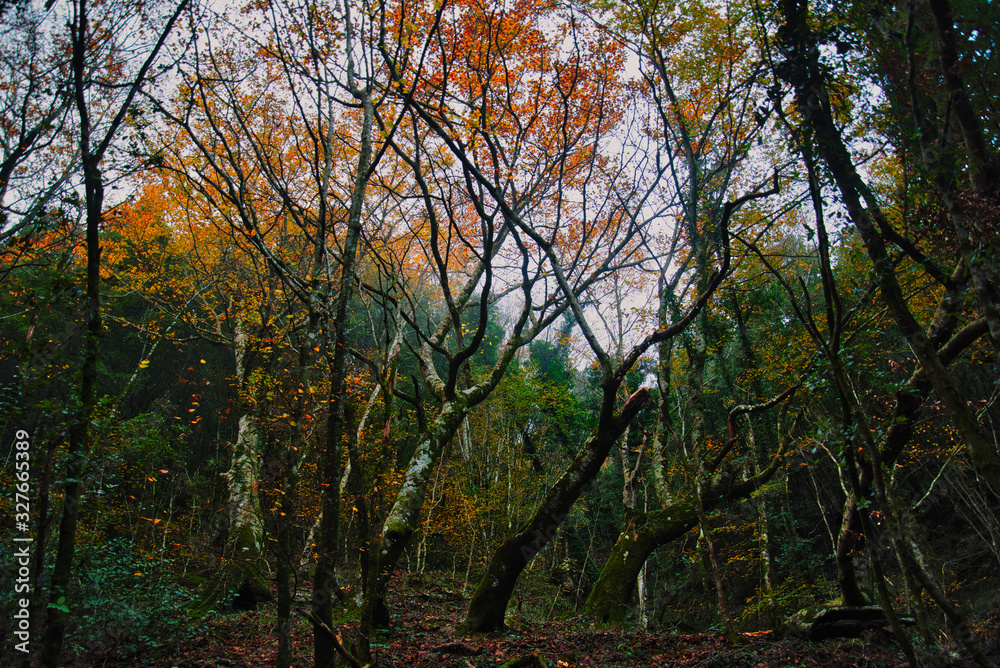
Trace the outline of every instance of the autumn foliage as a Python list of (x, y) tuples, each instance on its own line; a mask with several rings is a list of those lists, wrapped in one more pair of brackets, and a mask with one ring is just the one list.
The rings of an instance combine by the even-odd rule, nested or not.
[[(0, 415), (0, 539), (31, 556), (4, 570), (31, 588), (0, 592), (4, 653), (30, 666), (244, 661), (292, 665), (685, 665), (689, 663), (991, 665), (997, 662), (1000, 458), (997, 441), (998, 267), (997, 7), (981, 0), (928, 0), (924, 3), (498, 2), (491, 0), (201, 3), (194, 2), (0, 1)], [(19, 609), (30, 612), (28, 652), (14, 642)], [(850, 645), (804, 644), (840, 635), (861, 638)]]

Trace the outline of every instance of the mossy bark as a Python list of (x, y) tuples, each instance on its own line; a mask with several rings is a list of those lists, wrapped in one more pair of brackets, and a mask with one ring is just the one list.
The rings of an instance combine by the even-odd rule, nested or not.
[(460, 395), (456, 400), (447, 402), (422, 436), (406, 470), (402, 484), (396, 496), (395, 501), (383, 524), (382, 537), (378, 544), (378, 556), (380, 577), (379, 598), (383, 595), (389, 579), (417, 527), (421, 517), (420, 513), (427, 495), (431, 476), (440, 460), (443, 450), (467, 415), (467, 404)]
[(595, 625), (618, 627), (624, 625), (628, 607), (637, 578), (649, 555), (658, 548), (682, 536), (698, 523), (698, 513), (693, 503), (682, 502), (668, 508), (652, 513), (635, 513), (615, 544), (585, 604), (585, 610)]
[(551, 489), (532, 517), (520, 532), (509, 538), (495, 551), (471, 599), (468, 612), (460, 630), (467, 633), (489, 632), (503, 628), (506, 609), (520, 574), (535, 555), (545, 547), (558, 530), (560, 524), (584, 489), (596, 476), (611, 450), (631, 421), (645, 405), (649, 398), (649, 391), (643, 387), (627, 402), (620, 415), (615, 415), (597, 427), (581, 448), (572, 464)]
[[(625, 621), (625, 617), (638, 574), (649, 556), (654, 550), (675, 540), (697, 525), (699, 520), (699, 510), (694, 500), (682, 499), (654, 513), (636, 513), (630, 518), (615, 544), (585, 605), (585, 610), (595, 624), (603, 626), (621, 626)], [(747, 499), (773, 476), (780, 466), (780, 451), (768, 467), (752, 479), (736, 482), (737, 472), (714, 481), (703, 493), (702, 500), (705, 512), (729, 504)]]
[(234, 450), (230, 469), (222, 476), (227, 482), (229, 493), (229, 504), (230, 536), (236, 535), (246, 528), (248, 534), (240, 538), (243, 542), (240, 549), (249, 549), (259, 554), (264, 532), (258, 489), (260, 473), (261, 435), (258, 426), (250, 416), (246, 415), (240, 418), (238, 437)]
[(227, 538), (222, 566), (211, 581), (209, 581), (189, 607), (188, 614), (196, 618), (201, 617), (225, 604), (227, 598), (240, 588), (246, 586), (255, 591), (269, 592), (270, 588), (266, 576), (267, 568), (266, 561), (261, 552), (261, 539), (251, 526), (244, 525), (232, 528)]
[(229, 593), (245, 585), (268, 590), (268, 584), (263, 574), (267, 571), (263, 553), (264, 528), (258, 491), (260, 479), (260, 459), (262, 452), (262, 433), (252, 412), (253, 398), (249, 396), (249, 379), (251, 371), (254, 344), (246, 322), (238, 320), (235, 328), (234, 343), (237, 382), (241, 400), (241, 410), (236, 441), (233, 446), (230, 469), (221, 476), (227, 483), (229, 495), (228, 527), (221, 570), (196, 600), (190, 609), (191, 615), (202, 615), (217, 607)]

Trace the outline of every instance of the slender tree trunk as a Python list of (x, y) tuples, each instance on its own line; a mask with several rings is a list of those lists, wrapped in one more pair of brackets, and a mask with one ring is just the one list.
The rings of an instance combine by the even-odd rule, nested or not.
[[(297, 496), (299, 480), (299, 454), (303, 448), (303, 421), (306, 411), (306, 400), (309, 381), (308, 371), (309, 361), (309, 345), (303, 338), (298, 341), (297, 388), (296, 401), (292, 419), (292, 431), (287, 445), (277, 445), (278, 451), (277, 474), (281, 477), (277, 486), (280, 490), (274, 515), (276, 527), (275, 536), (276, 556), (278, 653), (276, 663), (279, 668), (290, 668), (292, 661), (291, 611), (294, 594), (293, 587), (294, 577), (292, 535), (293, 518), (297, 509)], [(315, 318), (310, 318), (307, 332), (313, 333), (317, 324)]]
[[(835, 557), (838, 568), (838, 582), (844, 606), (860, 606), (868, 603), (858, 584), (854, 560), (858, 547), (865, 537), (857, 505), (858, 496), (852, 489), (844, 503), (841, 527), (838, 535)], [(908, 382), (909, 391), (898, 391), (891, 425), (881, 449), (883, 466), (892, 466), (912, 437), (914, 421), (924, 400), (930, 389), (924, 374), (917, 372)], [(862, 498), (868, 498), (872, 491), (873, 473), (870, 465), (862, 462), (858, 467), (858, 484)], [(954, 357), (955, 351), (945, 349), (942, 353), (942, 359), (948, 361)], [(985, 331), (984, 322), (973, 328)]]
[[(388, 610), (378, 608), (385, 603), (378, 595), (379, 569), (379, 553), (376, 533), (380, 512), (378, 502), (385, 479), (385, 472), (380, 466), (373, 470), (370, 488), (365, 486), (365, 478), (358, 450), (365, 421), (372, 404), (368, 405), (357, 429), (354, 447), (356, 462), (351, 490), (355, 497), (355, 503), (358, 508), (359, 528), (362, 538), (362, 546), (360, 553), (363, 599), (357, 630), (357, 655), (360, 662), (371, 663), (374, 659), (371, 649), (371, 642), (377, 621), (388, 622)], [(396, 379), (396, 368), (403, 332), (401, 319), (397, 310), (395, 320), (396, 332), (385, 357), (384, 374), (379, 383), (383, 399), (382, 404), (379, 462), (388, 461), (391, 456), (391, 426), (393, 411), (393, 391)]]
[[(619, 449), (621, 457), (623, 476), (623, 508), (627, 519), (637, 511), (637, 500), (636, 485), (639, 478), (646, 441), (644, 436), (634, 467), (631, 463), (629, 452), (629, 428), (625, 433), (620, 441)], [(644, 629), (648, 627), (646, 592), (646, 565), (644, 564), (637, 577), (638, 618), (640, 627)]]
[(105, 152), (124, 120), (126, 113), (174, 24), (186, 6), (186, 0), (182, 0), (162, 31), (157, 42), (128, 86), (123, 102), (99, 142), (93, 137), (88, 98), (89, 77), (87, 55), (91, 50), (93, 37), (89, 24), (89, 7), (86, 0), (77, 0), (71, 12), (70, 28), (71, 59), (70, 66), (73, 101), (79, 120), (79, 144), (86, 208), (86, 274), (84, 315), (87, 321), (77, 410), (69, 434), (66, 458), (66, 481), (63, 492), (63, 511), (59, 529), (56, 557), (51, 579), (46, 631), (42, 639), (41, 665), (46, 668), (57, 666), (60, 660), (68, 612), (68, 586), (72, 575), (77, 523), (84, 490), (83, 479), (91, 447), (90, 425), (96, 404), (99, 355), (103, 333), (100, 266), (100, 226), (103, 215), (104, 184), (100, 166)]
[(1000, 183), (1000, 168), (995, 153), (990, 148), (982, 131), (979, 115), (972, 105), (961, 71), (956, 45), (956, 38), (949, 0), (929, 0), (928, 4), (935, 22), (941, 72), (946, 89), (949, 93), (952, 111), (959, 125), (970, 161), (971, 180), (974, 188), (978, 194), (994, 196)]
[[(340, 513), (344, 416), (347, 339), (347, 316), (355, 279), (355, 268), (362, 227), (362, 212), (372, 156), (372, 129), (374, 110), (370, 92), (354, 90), (362, 108), (361, 145), (341, 256), (339, 291), (333, 301), (332, 325), (327, 334), (327, 353), (329, 365), (330, 394), (328, 404), (327, 441), (320, 465), (324, 484), (321, 501), (322, 519), (318, 533), (317, 560), (313, 585), (312, 611), (317, 619), (332, 628), (333, 612), (333, 597), (342, 595), (336, 579)], [(334, 660), (336, 652), (332, 639), (319, 625), (314, 625), (314, 660), (316, 668), (327, 668)]]
[[(41, 665), (46, 668), (59, 666), (68, 613), (68, 588), (73, 569), (76, 531), (80, 505), (84, 492), (83, 478), (91, 446), (90, 429), (91, 418), (96, 404), (96, 392), (100, 343), (103, 333), (100, 282), (100, 248), (99, 231), (103, 210), (103, 182), (98, 159), (84, 150), (84, 179), (86, 195), (86, 236), (87, 258), (85, 299), (87, 324), (78, 408), (74, 422), (69, 432), (69, 441), (66, 458), (66, 481), (63, 492), (63, 510), (59, 530), (56, 557), (51, 579), (46, 631), (42, 641)], [(89, 125), (81, 132), (89, 143)], [(85, 22), (79, 29), (85, 35), (87, 31)], [(82, 51), (79, 55), (82, 70)]]
[(711, 536), (707, 513), (704, 505), (700, 480), (695, 480), (694, 486), (695, 505), (702, 538), (706, 549), (716, 596), (716, 602), (722, 623), (727, 635), (731, 632), (728, 610), (726, 603), (721, 570), (718, 564), (714, 542)]
[[(901, 514), (898, 505), (893, 503), (891, 489), (883, 474), (886, 463), (882, 458), (883, 449), (879, 449), (874, 442), (871, 429), (843, 368), (837, 363), (832, 364), (835, 379), (848, 413), (845, 419), (859, 439), (869, 457), (875, 503), (887, 528), (885, 533), (898, 558), (907, 582), (918, 582), (943, 611), (957, 638), (983, 667), (994, 665), (985, 656), (976, 640), (968, 630), (962, 611), (945, 596), (931, 569), (926, 566), (914, 526), (907, 523), (905, 514)], [(858, 513), (866, 536), (871, 543), (868, 553), (880, 602), (892, 629), (911, 665), (918, 665), (915, 652), (894, 608), (886, 583), (879, 547), (874, 543), (878, 540), (868, 513)], [(863, 498), (861, 476), (852, 455), (848, 455), (847, 461), (854, 493), (857, 498)], [(849, 440), (844, 451), (852, 454), (854, 445)], [(913, 591), (910, 595), (919, 596), (920, 591)]]
[(835, 560), (837, 567), (838, 586), (843, 606), (863, 606), (868, 604), (868, 600), (862, 592), (858, 581), (854, 558), (863, 541), (863, 534), (855, 496), (852, 491), (848, 496), (843, 505), (841, 525), (838, 533), (835, 554)]
[(292, 662), (291, 607), (293, 595), (291, 588), (292, 577), (290, 565), (287, 557), (291, 546), (289, 527), (290, 522), (284, 521), (280, 526), (277, 537), (278, 550), (287, 555), (283, 558), (279, 558), (276, 567), (277, 593), (277, 604), (276, 608), (277, 620), (278, 650), (276, 660), (277, 668), (288, 668)]
[[(763, 595), (767, 603), (767, 624), (773, 629), (776, 625), (773, 591), (774, 591), (774, 562), (770, 521), (769, 494), (764, 491), (756, 495), (758, 518), (758, 524), (760, 560), (763, 584)], [(756, 431), (751, 421), (748, 427), (749, 450), (754, 454), (754, 476), (761, 476), (760, 459)]]
[[(795, 0), (785, 0), (783, 4), (785, 23), (782, 30), (787, 61), (781, 73), (795, 88), (798, 106), (815, 134), (824, 158), (833, 176), (852, 221), (860, 234), (879, 280), (881, 295), (898, 327), (916, 357), (927, 380), (948, 408), (953, 423), (964, 440), (972, 460), (994, 490), (1000, 490), (1000, 458), (993, 444), (982, 434), (977, 418), (946, 369), (931, 338), (918, 324), (907, 304), (881, 234), (890, 227), (872, 192), (860, 178), (833, 118), (823, 70), (819, 64), (806, 14), (809, 4)], [(882, 451), (875, 445), (865, 416), (843, 368), (835, 357), (830, 360), (845, 412), (845, 422), (853, 426), (870, 460), (876, 500), (888, 526), (893, 545), (904, 564), (912, 560), (906, 526), (899, 521), (889, 501), (889, 491), (884, 481)], [(912, 665), (917, 662), (913, 648), (894, 611), (887, 591), (877, 550), (870, 548), (869, 552), (880, 600), (893, 631)], [(954, 627), (960, 618), (955, 607), (946, 599), (936, 600)], [(862, 498), (863, 491), (857, 470), (848, 456), (855, 497)], [(875, 540), (868, 514), (861, 513), (861, 519), (868, 541)], [(973, 638), (967, 645), (978, 660), (982, 656)], [(934, 582), (922, 583), (933, 597)]]
[(993, 443), (983, 435), (975, 413), (966, 401), (951, 375), (944, 367), (931, 340), (918, 324), (907, 304), (880, 230), (890, 228), (875, 198), (858, 173), (833, 118), (825, 80), (815, 52), (807, 45), (812, 36), (804, 14), (808, 5), (792, 0), (784, 0), (785, 25), (783, 29), (788, 53), (788, 63), (781, 73), (795, 88), (798, 106), (814, 132), (824, 159), (830, 170), (852, 221), (860, 234), (879, 280), (880, 292), (900, 332), (907, 342), (935, 391), (949, 410), (952, 422), (961, 436), (972, 460), (994, 491), (1000, 492), (1000, 457)]

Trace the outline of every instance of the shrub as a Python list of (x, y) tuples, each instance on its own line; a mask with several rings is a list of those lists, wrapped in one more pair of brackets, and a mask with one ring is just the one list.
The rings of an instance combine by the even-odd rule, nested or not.
[(152, 556), (144, 558), (137, 555), (129, 539), (116, 539), (101, 545), (83, 545), (78, 547), (78, 574), (70, 593), (70, 620), (68, 644), (79, 653), (103, 647), (102, 653), (130, 656), (142, 651), (148, 658), (156, 658), (158, 648), (171, 641), (175, 641), (194, 634), (197, 630), (184, 613), (184, 607), (190, 599), (188, 592), (178, 584), (170, 560)]

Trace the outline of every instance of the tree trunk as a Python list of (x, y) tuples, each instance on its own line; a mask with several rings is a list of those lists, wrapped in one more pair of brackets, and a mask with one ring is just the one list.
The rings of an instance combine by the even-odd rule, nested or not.
[[(293, 595), (292, 588), (291, 545), (290, 526), (292, 518), (289, 512), (286, 517), (279, 516), (276, 540), (277, 553), (276, 567), (277, 600), (276, 605), (278, 648), (276, 663), (277, 668), (290, 668), (292, 660), (291, 608)], [(287, 513), (285, 507), (291, 505), (283, 498), (281, 508), (281, 514)]]
[(586, 602), (584, 609), (594, 623), (601, 626), (620, 626), (624, 624), (628, 607), (637, 578), (648, 557), (659, 547), (669, 543), (684, 535), (698, 523), (698, 514), (693, 502), (681, 501), (669, 507), (652, 513), (634, 513), (615, 544)]
[(466, 404), (461, 398), (445, 404), (425, 433), (421, 434), (419, 443), (412, 457), (393, 505), (383, 525), (382, 538), (378, 544), (380, 567), (380, 588), (383, 590), (417, 527), (420, 520), (420, 513), (429, 490), (429, 481), (438, 464), (445, 446), (455, 434), (467, 414)]
[[(936, 133), (920, 105), (916, 84), (917, 79), (915, 49), (912, 38), (913, 19), (916, 6), (911, 6), (905, 36), (908, 72), (907, 80), (912, 114), (919, 130), (919, 136), (925, 168), (931, 175), (951, 219), (960, 253), (970, 275), (973, 292), (983, 315), (988, 320), (994, 348), (1000, 351), (1000, 316), (994, 297), (997, 277), (995, 270), (989, 273), (982, 260), (984, 252), (974, 242), (971, 232), (976, 227), (955, 192), (958, 179), (952, 164), (943, 164), (937, 157), (939, 147), (933, 145)], [(931, 0), (928, 5), (934, 17), (942, 77), (955, 118), (958, 122), (966, 146), (972, 190), (982, 198), (993, 199), (1000, 181), (1000, 168), (996, 156), (987, 143), (961, 74), (950, 4), (948, 0)]]
[[(635, 465), (632, 466), (629, 454), (629, 429), (627, 429), (619, 445), (623, 472), (623, 508), (626, 516), (632, 516), (637, 509), (637, 501), (636, 486), (641, 468), (646, 442), (644, 438), (639, 450)], [(646, 594), (646, 565), (644, 564), (637, 577), (638, 619), (640, 628), (644, 629), (648, 628), (648, 620)]]
[[(344, 385), (346, 376), (347, 328), (348, 307), (353, 293), (358, 246), (362, 229), (362, 211), (372, 158), (372, 129), (374, 110), (370, 92), (355, 90), (351, 92), (358, 100), (362, 109), (361, 143), (340, 261), (339, 291), (332, 300), (333, 312), (325, 314), (332, 317), (331, 330), (327, 332), (327, 354), (330, 384), (329, 393), (326, 448), (321, 458), (321, 475), (325, 483), (321, 496), (321, 521), (317, 546), (317, 560), (313, 584), (312, 611), (315, 618), (332, 628), (334, 596), (342, 595), (336, 581), (337, 553), (339, 530), (342, 470), (342, 439), (344, 431)], [(321, 626), (314, 625), (314, 660), (316, 668), (326, 668), (334, 661), (336, 651), (332, 640)], [(325, 234), (327, 211), (321, 214)], [(329, 292), (325, 298), (331, 300)]]
[[(252, 356), (246, 322), (238, 321), (235, 328), (234, 341), (237, 375), (237, 386), (240, 393), (241, 413), (238, 423), (237, 439), (233, 451), (230, 468), (223, 476), (227, 483), (230, 501), (230, 544), (235, 539), (240, 543), (239, 550), (250, 550), (250, 554), (234, 553), (234, 557), (255, 560), (261, 555), (264, 530), (259, 497), (260, 461), (263, 444), (259, 427), (250, 408), (256, 403), (255, 398), (247, 396)], [(236, 539), (240, 534), (245, 534), (245, 538)]]
[[(692, 500), (684, 499), (653, 513), (635, 513), (619, 536), (585, 605), (585, 610), (596, 625), (621, 626), (624, 622), (631, 595), (641, 569), (652, 552), (684, 535), (699, 523), (699, 510)], [(780, 453), (760, 475), (742, 482), (736, 482), (735, 474), (712, 485), (703, 496), (705, 513), (718, 507), (747, 499), (777, 472)]]
[[(772, 629), (776, 626), (774, 598), (774, 561), (770, 520), (769, 496), (768, 492), (761, 492), (756, 496), (758, 517), (760, 558), (763, 586), (763, 595), (767, 602), (766, 622)], [(761, 475), (756, 431), (751, 421), (748, 430), (749, 449), (753, 454), (754, 458), (755, 476)]]
[[(84, 179), (86, 194), (86, 239), (87, 255), (86, 278), (86, 307), (87, 329), (85, 338), (78, 411), (69, 432), (69, 441), (66, 458), (66, 481), (63, 493), (63, 510), (59, 530), (56, 557), (51, 579), (46, 631), (43, 638), (41, 665), (47, 668), (59, 665), (68, 613), (67, 598), (72, 571), (79, 506), (84, 494), (83, 478), (91, 445), (90, 430), (91, 417), (96, 405), (96, 392), (100, 343), (103, 333), (100, 284), (100, 254), (99, 230), (103, 209), (103, 181), (99, 166), (99, 160), (84, 150)], [(83, 55), (74, 52), (74, 67), (79, 56), (81, 70)], [(86, 34), (86, 23), (79, 30)]]
[(261, 567), (264, 531), (258, 490), (260, 477), (260, 459), (262, 452), (262, 439), (259, 427), (251, 415), (242, 415), (239, 421), (239, 428), (230, 469), (224, 474), (230, 494), (230, 526), (226, 544), (227, 557), (240, 564), (235, 575), (224, 577), (228, 584), (234, 584), (238, 587), (248, 581), (259, 581), (264, 571)]
[(854, 557), (856, 552), (863, 539), (863, 534), (854, 493), (852, 491), (844, 502), (841, 525), (837, 538), (835, 557), (838, 585), (843, 605), (853, 607), (862, 607), (869, 604), (858, 583)]
[(649, 389), (641, 388), (629, 398), (620, 414), (613, 414), (607, 423), (598, 425), (583, 445), (569, 468), (553, 486), (532, 517), (517, 534), (507, 539), (493, 554), (483, 576), (472, 597), (466, 619), (459, 629), (466, 633), (480, 633), (496, 631), (503, 627), (507, 607), (519, 576), (534, 556), (545, 547), (558, 531), (559, 526), (579, 496), (596, 476), (617, 440), (650, 398)]
[(234, 590), (246, 586), (259, 591), (270, 590), (264, 574), (267, 570), (264, 543), (265, 530), (259, 495), (261, 465), (264, 443), (257, 417), (253, 412), (256, 398), (248, 396), (248, 380), (254, 365), (253, 343), (247, 330), (250, 324), (238, 318), (233, 337), (236, 366), (236, 377), (240, 406), (237, 437), (232, 449), (230, 469), (220, 476), (226, 481), (229, 497), (228, 528), (225, 541), (224, 560), (216, 577), (207, 585), (191, 608), (192, 614), (200, 616), (215, 608), (222, 598)]
[[(277, 668), (289, 668), (292, 663), (291, 609), (294, 596), (294, 575), (292, 541), (292, 526), (297, 506), (297, 495), (299, 483), (299, 453), (303, 451), (303, 421), (306, 411), (306, 399), (309, 382), (309, 345), (304, 338), (298, 338), (297, 393), (294, 413), (292, 417), (292, 431), (287, 444), (278, 444), (278, 457), (276, 474), (281, 478), (275, 486), (280, 489), (274, 514), (276, 528), (275, 532), (277, 596), (277, 621), (278, 651), (276, 661)], [(312, 335), (317, 324), (315, 318), (310, 318), (308, 332)]]

